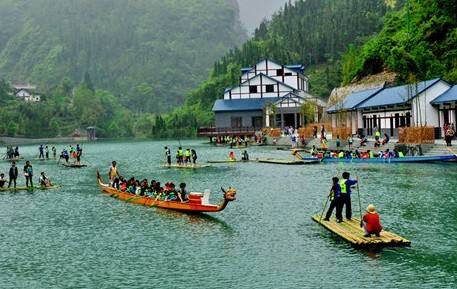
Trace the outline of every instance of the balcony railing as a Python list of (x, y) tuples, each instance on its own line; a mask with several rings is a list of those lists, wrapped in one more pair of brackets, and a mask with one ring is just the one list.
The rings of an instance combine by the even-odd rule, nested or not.
[(262, 128), (250, 127), (242, 127), (236, 128), (226, 127), (220, 128), (222, 127), (203, 127), (198, 129), (198, 136), (202, 136), (200, 137), (207, 136), (239, 136), (254, 135), (256, 131), (262, 130), (260, 129)]

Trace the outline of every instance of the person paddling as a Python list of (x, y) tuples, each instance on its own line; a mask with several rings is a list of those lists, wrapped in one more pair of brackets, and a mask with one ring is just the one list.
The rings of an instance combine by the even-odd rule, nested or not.
[(334, 209), (336, 208), (336, 218), (338, 223), (342, 222), (343, 217), (342, 216), (342, 205), (341, 192), (341, 188), (339, 184), (339, 178), (333, 176), (332, 181), (332, 187), (331, 189), (328, 197), (331, 201), (330, 206), (328, 210), (324, 219), (324, 221), (329, 221)]
[(382, 226), (380, 222), (380, 217), (378, 213), (377, 213), (374, 205), (370, 204), (367, 208), (366, 211), (367, 211), (363, 217), (363, 221), (361, 225), (363, 226), (365, 233), (364, 237), (370, 237), (373, 233), (376, 237), (380, 237), (380, 233), (382, 230)]
[(344, 206), (346, 206), (345, 211), (347, 220), (351, 220), (352, 216), (351, 197), (351, 186), (352, 186), (358, 183), (358, 180), (352, 180), (351, 181), (349, 172), (344, 172), (342, 175), (343, 179), (341, 180), (340, 181), (341, 194), (342, 206), (341, 211)]

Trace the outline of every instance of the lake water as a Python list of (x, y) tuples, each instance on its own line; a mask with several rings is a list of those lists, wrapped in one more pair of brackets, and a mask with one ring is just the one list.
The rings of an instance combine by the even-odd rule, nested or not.
[[(457, 258), (457, 164), (381, 164), (363, 165), (333, 164), (302, 166), (285, 166), (253, 163), (221, 164), (197, 171), (165, 169), (161, 167), (164, 145), (179, 146), (176, 141), (160, 142), (109, 142), (84, 145), (84, 158), (90, 167), (78, 170), (67, 169), (53, 162), (43, 163), (33, 161), (36, 176), (43, 170), (64, 188), (54, 191), (0, 193), (0, 288), (375, 288), (456, 288)], [(394, 248), (373, 252), (356, 250), (311, 220), (311, 215), (319, 213), (332, 176), (340, 174), (345, 170), (360, 176), (362, 207), (374, 203), (379, 209), (384, 227), (412, 240), (411, 248)], [(238, 189), (237, 200), (220, 213), (209, 215), (188, 215), (177, 212), (128, 204), (101, 194), (96, 184), (95, 171), (99, 167), (106, 178), (111, 160), (117, 160), (121, 174), (127, 176), (187, 183), (190, 190), (197, 191), (211, 188), (213, 204), (221, 199), (220, 187), (234, 186)], [(229, 148), (217, 148), (194, 140), (182, 142), (183, 146), (196, 148), (202, 161), (226, 158)], [(251, 158), (262, 157), (291, 158), (290, 153), (258, 147), (249, 149)], [(37, 146), (22, 148), (22, 154), (35, 158)], [(7, 162), (0, 164), (1, 171), (7, 173)], [(358, 214), (357, 200), (353, 198), (354, 213)]]

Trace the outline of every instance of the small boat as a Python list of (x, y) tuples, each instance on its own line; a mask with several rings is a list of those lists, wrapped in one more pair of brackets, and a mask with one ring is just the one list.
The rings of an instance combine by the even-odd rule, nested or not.
[(319, 159), (313, 160), (292, 160), (274, 159), (258, 159), (257, 161), (260, 163), (281, 164), (279, 165), (298, 165), (313, 164), (320, 163), (320, 161)]
[(8, 188), (6, 187), (0, 188), (0, 192), (7, 192), (24, 191), (43, 190), (48, 190), (60, 188), (61, 186), (56, 184), (49, 187), (41, 186), (28, 187), (24, 186), (18, 186), (15, 188), (12, 187)]
[(197, 193), (193, 192), (189, 194), (189, 201), (183, 203), (179, 201), (164, 201), (145, 196), (139, 196), (125, 192), (120, 191), (104, 183), (99, 172), (97, 170), (97, 180), (100, 189), (103, 193), (126, 202), (149, 207), (155, 207), (174, 210), (184, 212), (202, 213), (207, 212), (219, 212), (225, 209), (229, 202), (236, 200), (236, 189), (230, 188), (224, 192), (224, 198), (222, 203), (218, 205), (209, 204), (209, 193)]
[(87, 165), (81, 164), (69, 164), (63, 163), (62, 165), (69, 168), (82, 168), (87, 167)]
[[(455, 160), (457, 159), (457, 155), (435, 155), (433, 156), (408, 156), (400, 158), (369, 158), (365, 159), (361, 158), (349, 158), (351, 159), (343, 158), (333, 158), (325, 157), (321, 159), (323, 163), (416, 163), (439, 162), (443, 162)], [(321, 158), (313, 157), (303, 157), (302, 160), (319, 160)]]
[(169, 164), (165, 164), (161, 166), (164, 168), (177, 169), (198, 169), (210, 167), (209, 165), (195, 164), (187, 164), (181, 165), (175, 164), (167, 165)]
[(21, 156), (17, 158), (7, 158), (5, 157), (1, 160), (9, 162), (14, 162), (12, 161), (17, 162), (25, 159), (24, 158), (24, 157)]
[(345, 220), (341, 223), (337, 223), (334, 219), (327, 221), (322, 220), (319, 215), (314, 215), (312, 219), (330, 231), (334, 233), (350, 243), (353, 247), (358, 248), (370, 248), (389, 247), (393, 247), (410, 246), (412, 242), (404, 238), (391, 232), (383, 231), (380, 233), (380, 237), (364, 237), (364, 230), (360, 226), (360, 220), (356, 218), (352, 218), (352, 220)]
[(250, 161), (248, 160), (232, 160), (228, 159), (226, 160), (211, 160), (206, 162), (209, 163), (214, 163), (212, 164), (221, 163), (245, 163)]

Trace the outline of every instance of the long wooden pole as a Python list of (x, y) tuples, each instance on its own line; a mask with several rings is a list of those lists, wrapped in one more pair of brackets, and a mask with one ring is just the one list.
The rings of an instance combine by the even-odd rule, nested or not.
[(359, 209), (360, 217), (361, 223), (363, 218), (362, 215), (361, 201), (360, 197), (359, 182), (359, 177), (357, 174), (357, 193), (358, 197)]

